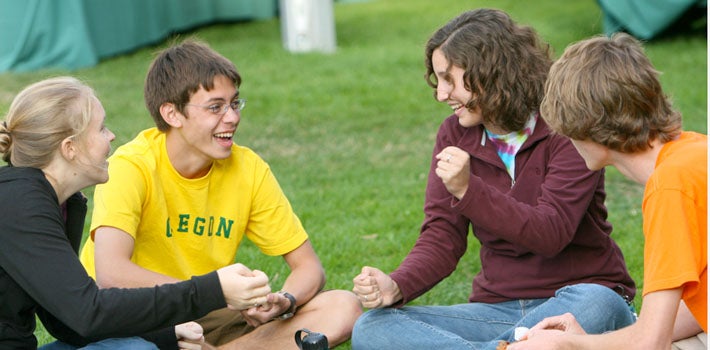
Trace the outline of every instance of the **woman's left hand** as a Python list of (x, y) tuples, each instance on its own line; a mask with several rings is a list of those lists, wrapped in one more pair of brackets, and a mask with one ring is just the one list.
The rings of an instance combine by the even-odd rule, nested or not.
[(181, 324), (175, 326), (175, 331), (178, 342), (178, 347), (182, 350), (191, 350), (212, 349), (216, 349), (205, 342), (205, 339), (203, 333), (203, 329), (200, 324), (193, 322), (189, 322)]

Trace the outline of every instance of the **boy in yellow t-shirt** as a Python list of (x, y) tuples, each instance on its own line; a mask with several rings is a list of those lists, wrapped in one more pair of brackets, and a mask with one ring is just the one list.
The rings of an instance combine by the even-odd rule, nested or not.
[(233, 63), (200, 42), (189, 40), (161, 52), (152, 63), (145, 82), (146, 105), (157, 127), (145, 130), (124, 146), (119, 147), (110, 159), (109, 181), (95, 189), (91, 234), (81, 253), (82, 262), (101, 287), (146, 287), (183, 280), (234, 263), (240, 242), (246, 235), (264, 254), (283, 257), (291, 270), (279, 292), (269, 294), (267, 302), (244, 311), (219, 310), (198, 321), (204, 329), (206, 340), (213, 345), (223, 345), (227, 348), (261, 348), (278, 349), (294, 347), (294, 332), (303, 327), (325, 334), (331, 347), (346, 341), (361, 310), (360, 303), (350, 291), (321, 291), (325, 283), (324, 271), (304, 229), (267, 164), (250, 149), (233, 144), (233, 139), (246, 101), (240, 97), (241, 78)]
[(681, 131), (681, 117), (666, 97), (657, 78), (658, 73), (645, 55), (639, 42), (627, 34), (619, 33), (610, 38), (596, 37), (571, 45), (551, 68), (541, 109), (542, 115), (554, 131), (570, 138), (590, 169), (600, 169), (608, 165), (616, 167), (623, 175), (645, 186), (642, 208), (645, 241), (643, 306), (636, 323), (620, 330), (599, 335), (587, 335), (570, 314), (545, 319), (529, 331), (523, 341), (508, 345), (508, 350), (541, 349), (670, 349), (672, 342), (684, 339), (697, 339), (697, 344), (688, 346), (674, 343), (673, 349), (706, 349), (707, 311), (707, 135)]

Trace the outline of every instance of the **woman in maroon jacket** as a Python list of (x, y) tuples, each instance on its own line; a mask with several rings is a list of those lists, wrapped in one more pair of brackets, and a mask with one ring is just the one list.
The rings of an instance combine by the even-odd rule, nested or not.
[[(399, 348), (494, 349), (499, 340), (513, 340), (516, 327), (531, 327), (545, 317), (572, 312), (589, 333), (600, 333), (624, 327), (634, 322), (635, 316), (631, 302), (635, 294), (635, 285), (628, 272), (620, 249), (610, 237), (612, 227), (606, 220), (604, 173), (590, 171), (568, 139), (551, 133), (538, 111), (551, 61), (548, 46), (540, 41), (533, 29), (515, 24), (505, 13), (497, 10), (480, 9), (461, 14), (433, 34), (426, 47), (427, 82), (434, 88), (436, 100), (450, 105), (454, 114), (445, 119), (437, 134), (426, 191), (425, 218), (418, 241), (398, 268), (388, 275), (373, 267), (364, 267), (361, 274), (354, 278), (354, 291), (371, 310), (361, 316), (355, 326), (352, 338), (353, 349)], [(403, 306), (433, 287), (453, 272), (466, 249), (469, 228), (480, 242), (481, 271), (474, 278), (468, 303), (448, 306)]]

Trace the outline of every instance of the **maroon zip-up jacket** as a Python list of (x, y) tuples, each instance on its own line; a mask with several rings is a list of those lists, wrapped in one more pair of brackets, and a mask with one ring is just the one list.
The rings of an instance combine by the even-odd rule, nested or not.
[(549, 298), (562, 286), (583, 283), (597, 283), (608, 287), (632, 299), (635, 294), (635, 285), (627, 270), (621, 250), (610, 236), (613, 227), (607, 222), (603, 171), (588, 171), (584, 161), (567, 138), (551, 133), (543, 119), (538, 118), (534, 132), (524, 143), (515, 158), (515, 181), (511, 179), (493, 144), (486, 137), (482, 126), (467, 128), (461, 127), (456, 116), (452, 115), (443, 122), (438, 132), (433, 156), (448, 146), (456, 146), (470, 153), (471, 171), (468, 190), (460, 201), (450, 194), (434, 171), (437, 160), (432, 157), (426, 192), (425, 217), (417, 242), (401, 264), (391, 275), (401, 290), (404, 299), (394, 306), (401, 306), (423, 294), (453, 272), (466, 250), (469, 226), (480, 243), (481, 271), (475, 276), (469, 301), (492, 303), (520, 299)]

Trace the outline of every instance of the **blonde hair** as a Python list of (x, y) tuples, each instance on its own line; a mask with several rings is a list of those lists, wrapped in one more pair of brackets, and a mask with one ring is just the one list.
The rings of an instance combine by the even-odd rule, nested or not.
[(610, 38), (600, 36), (581, 41), (568, 47), (559, 60), (554, 63), (550, 71), (541, 108), (541, 114), (553, 131), (577, 140), (589, 140), (615, 151), (630, 153), (647, 150), (654, 139), (664, 143), (674, 139), (681, 131), (681, 114), (673, 109), (670, 101), (664, 93), (658, 78), (659, 74), (646, 56), (639, 41), (625, 33), (619, 33)]
[(62, 141), (69, 137), (80, 135), (88, 126), (91, 116), (93, 99), (97, 97), (92, 89), (74, 77), (57, 77), (44, 80), (30, 85), (24, 89), (16, 96), (11, 105), (5, 120), (0, 125), (0, 150), (3, 160), (14, 166), (42, 168), (49, 164)]

